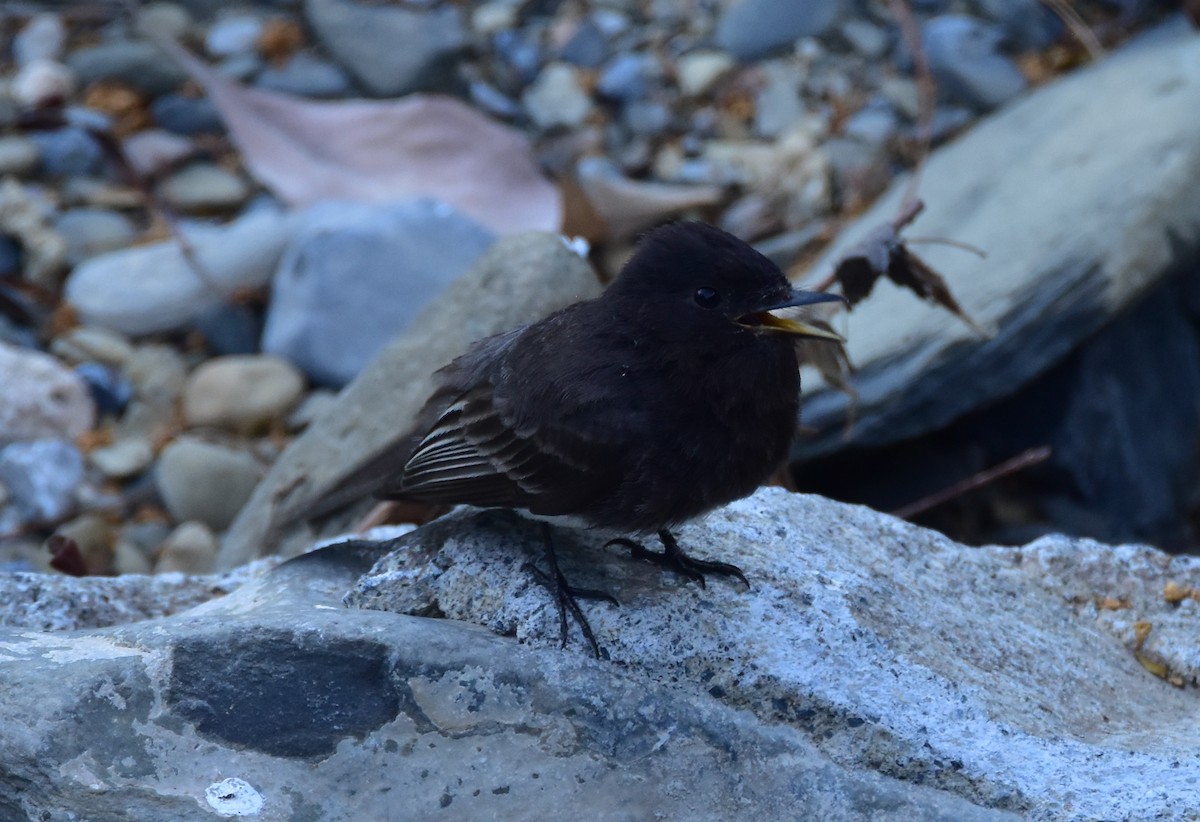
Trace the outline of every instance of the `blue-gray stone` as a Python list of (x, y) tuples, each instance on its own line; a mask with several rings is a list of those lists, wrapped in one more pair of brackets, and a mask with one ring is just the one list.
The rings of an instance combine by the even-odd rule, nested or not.
[(195, 98), (176, 93), (168, 93), (158, 98), (150, 107), (156, 122), (163, 128), (174, 133), (186, 135), (205, 133), (223, 132), (225, 128), (222, 118), (212, 101), (207, 97)]
[(35, 132), (30, 135), (31, 139), (38, 144), (41, 155), (41, 173), (51, 177), (87, 176), (96, 173), (102, 166), (104, 159), (103, 153), (94, 138), (81, 128), (67, 127), (56, 131), (44, 132)]
[(1027, 82), (1013, 61), (998, 51), (1003, 34), (999, 28), (965, 15), (947, 14), (929, 20), (922, 27), (923, 40), (930, 67), (943, 91), (978, 110), (991, 110), (1025, 90)]
[(835, 25), (843, 14), (845, 3), (841, 0), (808, 0), (798, 3), (793, 0), (741, 0), (727, 7), (721, 15), (716, 28), (715, 39), (718, 46), (743, 61), (753, 60), (793, 43), (801, 37), (821, 35)]
[(301, 51), (294, 56), (281, 68), (269, 67), (259, 73), (254, 85), (266, 90), (316, 98), (333, 98), (353, 96), (353, 84), (347, 74), (337, 65)]
[(389, 6), (367, 6), (336, 0), (306, 0), (305, 10), (309, 23), (323, 46), (375, 97), (394, 97), (412, 92), (444, 89), (453, 85), (455, 64), (467, 41), (459, 10), (452, 6), (423, 10)]
[(149, 96), (154, 97), (175, 89), (187, 79), (187, 75), (177, 62), (170, 58), (155, 46), (146, 42), (121, 40), (84, 48), (74, 52), (67, 58), (67, 64), (77, 75), (81, 84), (85, 86), (98, 80), (115, 79), (127, 84)]
[(601, 72), (596, 84), (596, 94), (611, 99), (625, 101), (641, 98), (646, 94), (649, 79), (658, 73), (658, 67), (655, 60), (648, 55), (636, 54), (621, 54), (613, 59)]
[(84, 461), (80, 450), (70, 441), (54, 439), (43, 439), (9, 444), (0, 450), (0, 482), (8, 491), (11, 505), (15, 506), (25, 524), (53, 523), (60, 521), (70, 514), (75, 504), (75, 490), (83, 479)]
[(585, 68), (594, 68), (602, 64), (609, 55), (608, 37), (593, 20), (589, 18), (581, 23), (575, 33), (560, 52), (560, 59)]
[(486, 229), (441, 202), (421, 198), (389, 204), (321, 203), (302, 217), (276, 274), (263, 339), (263, 350), (288, 358), (318, 383), (340, 387), (351, 379), (438, 294), (492, 245), (494, 236)]

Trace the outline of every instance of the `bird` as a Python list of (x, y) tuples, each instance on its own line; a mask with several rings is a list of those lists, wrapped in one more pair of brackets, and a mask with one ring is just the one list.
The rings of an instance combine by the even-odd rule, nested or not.
[[(334, 501), (373, 493), (379, 499), (514, 509), (541, 520), (547, 571), (535, 570), (556, 599), (563, 646), (569, 610), (597, 657), (602, 653), (576, 598), (614, 599), (602, 592), (570, 586), (558, 567), (549, 523), (561, 522), (618, 535), (605, 544), (629, 547), (635, 556), (665, 565), (702, 584), (709, 573), (749, 581), (736, 565), (695, 558), (682, 551), (671, 529), (756, 490), (786, 460), (798, 423), (800, 379), (795, 340), (809, 338), (841, 342), (840, 336), (818, 325), (776, 313), (784, 309), (843, 299), (837, 295), (795, 289), (776, 265), (741, 239), (707, 223), (679, 220), (648, 232), (601, 296), (570, 305), (537, 322), (477, 341), (436, 375), (436, 385), (410, 434), (368, 461), (333, 493)], [(646, 550), (640, 540), (657, 535), (663, 550)]]

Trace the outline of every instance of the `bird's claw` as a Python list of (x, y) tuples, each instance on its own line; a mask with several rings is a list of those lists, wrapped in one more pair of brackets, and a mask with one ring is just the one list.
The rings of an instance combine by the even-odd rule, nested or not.
[(674, 536), (668, 531), (664, 529), (657, 534), (665, 550), (657, 552), (645, 548), (642, 544), (627, 538), (615, 538), (607, 542), (604, 546), (618, 545), (629, 548), (634, 558), (645, 560), (670, 569), (706, 588), (705, 574), (736, 577), (749, 589), (749, 581), (740, 568), (732, 564), (722, 562), (702, 560), (691, 557), (680, 548)]

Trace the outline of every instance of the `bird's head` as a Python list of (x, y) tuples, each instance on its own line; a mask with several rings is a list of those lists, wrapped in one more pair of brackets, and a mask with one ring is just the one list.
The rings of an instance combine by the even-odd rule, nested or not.
[(842, 299), (836, 295), (803, 291), (792, 286), (777, 266), (745, 242), (713, 226), (698, 222), (675, 222), (648, 233), (607, 291), (608, 296), (627, 302), (635, 300), (645, 317), (669, 310), (675, 327), (700, 333), (736, 330), (843, 341), (838, 335), (809, 323), (776, 313), (783, 309)]

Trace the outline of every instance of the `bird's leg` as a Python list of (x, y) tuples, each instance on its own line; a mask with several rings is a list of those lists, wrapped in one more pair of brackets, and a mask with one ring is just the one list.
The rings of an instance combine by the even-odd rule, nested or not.
[(604, 600), (614, 605), (620, 604), (612, 595), (596, 589), (578, 588), (568, 584), (558, 565), (557, 558), (549, 525), (542, 522), (542, 529), (546, 560), (550, 570), (548, 574), (533, 566), (535, 574), (548, 589), (555, 600), (558, 609), (561, 645), (565, 648), (567, 643), (568, 629), (566, 613), (569, 610), (579, 625), (583, 634), (596, 658), (608, 658), (600, 648), (589, 623), (577, 602), (577, 598)]
[(605, 546), (616, 544), (630, 548), (633, 558), (642, 559), (669, 568), (686, 577), (700, 583), (702, 587), (706, 587), (705, 574), (712, 574), (736, 577), (749, 589), (750, 585), (745, 575), (737, 566), (727, 563), (695, 559), (684, 552), (679, 546), (674, 536), (666, 528), (658, 531), (658, 536), (664, 548), (663, 552), (654, 552), (633, 540), (626, 538), (611, 539)]

